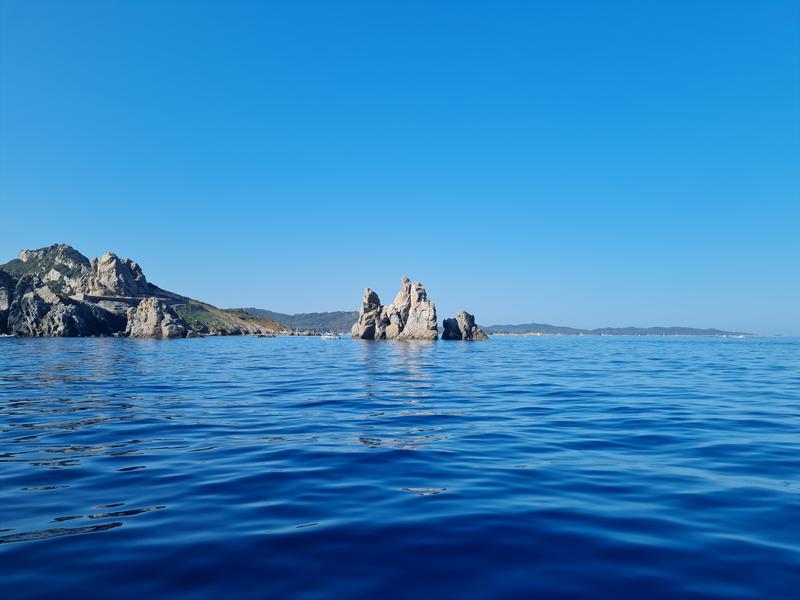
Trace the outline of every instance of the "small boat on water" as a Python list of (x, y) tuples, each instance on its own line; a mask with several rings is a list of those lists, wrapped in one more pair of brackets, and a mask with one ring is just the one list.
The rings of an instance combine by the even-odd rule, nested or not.
[(329, 332), (321, 335), (321, 338), (327, 340), (336, 340), (340, 339), (340, 337), (338, 333), (333, 332)]

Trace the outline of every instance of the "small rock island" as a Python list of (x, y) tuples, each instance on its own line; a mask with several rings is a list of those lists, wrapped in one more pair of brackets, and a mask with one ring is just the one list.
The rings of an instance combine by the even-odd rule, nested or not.
[[(401, 289), (396, 295), (393, 303), (386, 305), (381, 304), (378, 294), (369, 288), (365, 289), (358, 319), (351, 329), (351, 336), (355, 339), (376, 340), (387, 339), (410, 340), (438, 340), (438, 328), (435, 304), (428, 297), (424, 286), (419, 282), (411, 283), (409, 278), (404, 276), (401, 280)], [(486, 340), (490, 337), (475, 324), (474, 316), (462, 310), (455, 319), (445, 319), (442, 340)]]
[(443, 322), (443, 329), (442, 340), (485, 340), (490, 338), (481, 328), (476, 325), (474, 316), (462, 309), (454, 319), (445, 319)]

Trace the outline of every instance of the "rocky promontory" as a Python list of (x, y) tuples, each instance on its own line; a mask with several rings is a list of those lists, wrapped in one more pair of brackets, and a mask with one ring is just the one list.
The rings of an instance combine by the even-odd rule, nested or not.
[[(377, 340), (382, 339), (417, 340), (438, 340), (438, 328), (435, 304), (428, 297), (424, 286), (419, 282), (411, 283), (408, 277), (402, 277), (400, 290), (391, 304), (382, 305), (378, 294), (370, 288), (365, 289), (357, 323), (352, 326), (351, 337), (358, 339)], [(473, 316), (463, 310), (457, 318), (445, 320), (442, 339), (484, 340), (489, 338), (475, 323)], [(453, 326), (447, 325), (452, 320)]]
[(18, 258), (0, 266), (0, 334), (37, 337), (127, 336), (132, 337), (170, 338), (200, 335), (230, 335), (275, 333), (283, 327), (266, 318), (257, 317), (240, 310), (225, 310), (160, 288), (148, 282), (140, 266), (134, 261), (106, 252), (101, 257), (90, 260), (72, 247), (64, 244), (58, 244), (44, 248), (21, 251)]

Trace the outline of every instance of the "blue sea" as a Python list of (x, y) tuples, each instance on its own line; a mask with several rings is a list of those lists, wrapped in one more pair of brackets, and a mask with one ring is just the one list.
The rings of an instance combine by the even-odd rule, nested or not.
[(800, 339), (609, 337), (496, 337), (487, 342), (370, 342), (345, 339), (247, 337), (159, 341), (120, 339), (0, 339), (0, 598), (132, 598), (423, 597), (796, 598), (800, 587)]

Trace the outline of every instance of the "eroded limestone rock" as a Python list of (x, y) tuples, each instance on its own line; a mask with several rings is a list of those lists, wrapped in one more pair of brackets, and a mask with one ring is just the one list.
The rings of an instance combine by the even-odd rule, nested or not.
[(26, 274), (18, 281), (13, 293), (13, 300), (9, 307), (7, 319), (7, 330), (14, 335), (38, 337), (46, 336), (59, 337), (70, 337), (104, 335), (111, 335), (121, 325), (113, 315), (96, 306), (73, 300), (55, 292), (50, 286), (34, 275)]
[(124, 258), (120, 258), (107, 250), (99, 259), (95, 258), (91, 260), (91, 271), (86, 280), (86, 293), (93, 295), (104, 296), (134, 297), (152, 294), (151, 289), (139, 265), (134, 261)]
[(411, 287), (411, 303), (407, 318), (398, 339), (409, 339), (434, 340), (438, 339), (437, 318), (436, 311), (434, 303), (428, 297), (425, 289), (420, 282), (415, 282)]
[(351, 333), (353, 338), (364, 339), (407, 339), (435, 340), (438, 336), (435, 305), (427, 296), (425, 289), (420, 282), (411, 283), (407, 277), (402, 277), (401, 288), (392, 304), (381, 306), (379, 296), (368, 287), (365, 291), (357, 323), (353, 325)]
[(154, 296), (141, 300), (137, 306), (128, 310), (128, 321), (125, 334), (131, 337), (150, 338), (175, 338), (186, 337), (188, 330), (186, 325), (166, 303)]

